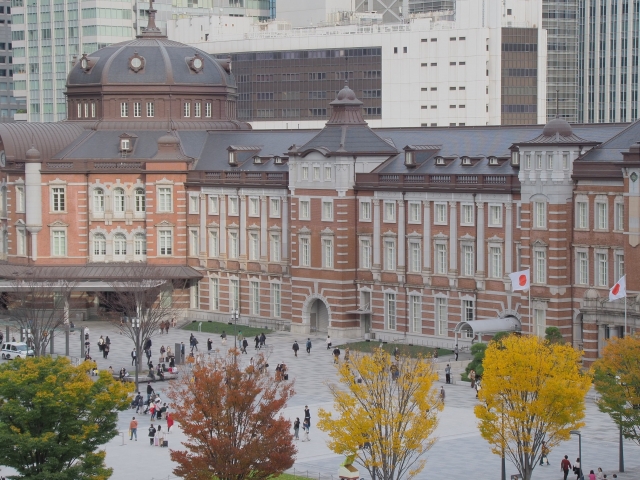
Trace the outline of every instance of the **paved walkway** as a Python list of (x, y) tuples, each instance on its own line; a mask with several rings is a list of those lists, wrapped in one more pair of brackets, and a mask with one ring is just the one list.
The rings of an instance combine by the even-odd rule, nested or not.
[[(332, 477), (337, 480), (337, 469), (343, 458), (332, 453), (326, 446), (327, 436), (315, 428), (318, 408), (332, 409), (332, 401), (326, 382), (336, 378), (331, 356), (324, 343), (324, 335), (311, 336), (313, 344), (311, 355), (304, 353), (305, 338), (286, 332), (278, 332), (266, 336), (271, 366), (284, 361), (289, 367), (290, 378), (295, 380), (295, 394), (284, 413), (287, 419), (303, 418), (304, 405), (309, 405), (312, 418), (311, 443), (297, 443), (298, 451), (297, 460), (291, 473), (327, 480)], [(490, 452), (489, 446), (479, 435), (473, 410), (476, 401), (475, 394), (466, 383), (446, 386), (446, 403), (436, 434), (438, 441), (427, 455), (427, 466), (416, 479), (500, 479), (500, 458)], [(130, 410), (120, 413), (118, 427), (123, 434), (106, 444), (106, 464), (114, 469), (113, 480), (156, 480), (177, 478), (171, 473), (174, 466), (170, 460), (168, 450), (149, 446), (146, 431), (150, 423), (149, 416), (139, 416), (138, 442), (128, 440), (128, 424), (134, 412)], [(601, 413), (590, 399), (587, 404), (587, 425), (582, 430), (582, 446), (585, 470), (600, 467), (610, 476), (618, 469), (618, 431), (607, 415)], [(92, 352), (101, 370), (111, 365), (116, 372), (123, 366), (130, 368), (132, 342), (119, 334), (113, 326), (105, 323), (87, 322), (91, 331)], [(570, 441), (553, 450), (550, 455), (551, 466), (537, 467), (534, 473), (534, 480), (561, 480), (562, 475), (559, 469), (560, 460), (566, 453), (573, 462), (578, 455), (578, 440), (573, 436)], [(625, 454), (627, 473), (617, 475), (621, 479), (640, 479), (640, 447), (625, 441)], [(158, 335), (153, 338), (154, 364), (157, 359), (160, 345), (172, 345), (184, 341), (187, 345), (190, 332), (171, 328), (169, 335)], [(107, 361), (99, 355), (96, 343), (100, 335), (109, 335), (111, 342), (111, 352)], [(200, 349), (206, 349), (207, 339), (210, 335), (216, 349), (221, 348), (219, 336), (196, 332)], [(169, 448), (179, 448), (184, 437), (176, 424), (169, 438)], [(80, 356), (80, 334), (76, 330), (71, 340), (71, 356)], [(298, 358), (294, 357), (291, 346), (296, 339), (303, 349)], [(64, 353), (64, 340), (57, 341), (56, 353)], [(507, 478), (517, 470), (507, 461)], [(241, 361), (247, 362), (254, 348), (249, 347), (249, 354), (242, 356)], [(7, 475), (13, 473), (7, 468), (0, 468), (0, 474)], [(161, 392), (167, 383), (158, 383), (155, 389)], [(439, 363), (445, 363), (452, 358), (442, 357)], [(367, 471), (361, 471), (360, 476), (368, 478)], [(233, 345), (233, 337), (229, 337), (228, 344)], [(163, 430), (167, 423), (162, 420)]]

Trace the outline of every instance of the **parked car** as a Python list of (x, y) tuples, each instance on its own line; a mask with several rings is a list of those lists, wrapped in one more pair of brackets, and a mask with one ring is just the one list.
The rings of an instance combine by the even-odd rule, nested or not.
[(28, 348), (27, 344), (23, 342), (7, 342), (3, 344), (0, 354), (2, 359), (25, 358), (29, 356), (34, 356), (34, 351)]

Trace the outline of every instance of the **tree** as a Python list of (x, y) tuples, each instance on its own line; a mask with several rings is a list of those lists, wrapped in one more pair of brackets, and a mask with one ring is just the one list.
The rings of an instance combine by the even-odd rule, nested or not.
[(4, 446), (0, 451), (0, 464), (12, 467), (20, 474), (14, 478), (34, 480), (68, 480), (89, 479), (102, 480), (110, 477), (112, 471), (104, 466), (105, 452), (95, 450), (117, 435), (117, 412), (128, 408), (130, 387), (114, 380), (107, 372), (101, 372), (95, 382), (86, 371), (96, 366), (94, 362), (86, 362), (74, 367), (66, 357), (54, 358), (44, 356), (24, 360), (20, 359), (0, 365), (0, 444)]
[(142, 349), (145, 341), (150, 338), (159, 330), (161, 323), (170, 321), (178, 312), (173, 303), (173, 283), (160, 275), (157, 270), (146, 265), (133, 265), (122, 269), (122, 273), (117, 281), (111, 282), (111, 291), (104, 291), (99, 294), (100, 302), (110, 310), (121, 314), (126, 320), (116, 319), (112, 321), (123, 336), (132, 340), (137, 358), (137, 363), (135, 371), (135, 389), (138, 390), (140, 365), (144, 361), (142, 357)]
[(42, 269), (34, 268), (25, 272), (24, 276), (12, 280), (4, 299), (10, 317), (26, 335), (27, 342), (34, 351), (35, 356), (45, 355), (47, 348), (56, 329), (68, 323), (68, 304), (71, 293), (76, 282), (63, 279), (48, 279)]
[(473, 358), (465, 368), (465, 376), (468, 381), (469, 377), (468, 376), (472, 369), (475, 371), (477, 376), (482, 376), (483, 372), (483, 363), (485, 352), (487, 348), (487, 344), (481, 343), (477, 343), (472, 345), (470, 350), (473, 356)]
[(437, 414), (443, 408), (433, 384), (437, 377), (432, 361), (428, 358), (413, 359), (401, 355), (395, 358), (381, 348), (377, 348), (372, 354), (353, 353), (350, 358), (338, 367), (339, 384), (330, 384), (337, 416), (325, 410), (320, 410), (318, 428), (330, 434), (329, 448), (340, 455), (356, 455), (355, 462), (363, 466), (374, 480), (395, 480), (416, 475), (424, 468), (426, 461), (422, 456), (435, 444), (435, 439), (430, 438), (438, 423)]
[(564, 343), (564, 339), (562, 334), (559, 328), (555, 327), (547, 327), (545, 330), (545, 339), (551, 343), (560, 343), (560, 344)]
[(595, 388), (601, 396), (598, 402), (598, 406), (601, 411), (609, 414), (614, 422), (621, 427), (624, 437), (640, 444), (640, 337), (636, 336), (627, 336), (629, 337), (612, 339), (604, 348), (602, 357), (595, 362), (592, 368), (594, 375)]
[(222, 480), (265, 479), (278, 476), (293, 465), (296, 452), (290, 432), (291, 424), (280, 413), (294, 393), (292, 381), (274, 381), (272, 376), (265, 374), (265, 358), (259, 355), (257, 362), (242, 369), (237, 361), (238, 349), (233, 349), (226, 357), (204, 360), (194, 363), (190, 375), (184, 375), (174, 382), (168, 394), (174, 409), (174, 419), (179, 423), (188, 440), (183, 443), (187, 450), (170, 450), (171, 459), (179, 465), (172, 472), (185, 480), (217, 479)]
[(482, 388), (478, 394), (480, 402), (475, 408), (475, 414), (480, 419), (479, 427), (482, 437), (490, 443), (494, 454), (503, 455), (511, 460), (525, 480), (530, 480), (538, 459), (543, 440), (550, 449), (569, 438), (571, 430), (577, 429), (584, 425), (585, 396), (590, 387), (590, 376), (582, 372), (580, 366), (581, 353), (575, 350), (569, 345), (552, 344), (535, 336), (522, 336), (512, 335), (497, 342), (490, 342), (485, 355)]

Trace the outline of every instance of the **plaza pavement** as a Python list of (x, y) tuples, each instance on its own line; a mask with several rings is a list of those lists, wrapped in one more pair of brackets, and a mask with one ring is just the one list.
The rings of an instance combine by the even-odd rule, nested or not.
[[(290, 379), (295, 380), (295, 394), (284, 413), (285, 417), (294, 420), (297, 415), (303, 420), (305, 404), (310, 406), (312, 424), (309, 443), (297, 442), (298, 452), (296, 462), (290, 472), (320, 480), (337, 479), (337, 469), (343, 458), (332, 453), (326, 446), (327, 436), (315, 428), (318, 408), (332, 409), (331, 395), (325, 383), (336, 379), (331, 353), (326, 350), (324, 335), (312, 335), (313, 348), (310, 356), (304, 351), (305, 337), (287, 332), (267, 334), (267, 350), (272, 373), (276, 364), (284, 361), (289, 369)], [(435, 436), (439, 439), (426, 456), (427, 465), (416, 479), (461, 479), (500, 480), (500, 458), (490, 452), (489, 446), (479, 435), (473, 410), (476, 401), (474, 392), (466, 382), (453, 385), (445, 385), (446, 401)], [(172, 473), (173, 468), (168, 449), (150, 447), (146, 434), (150, 423), (149, 416), (139, 415), (138, 442), (128, 439), (128, 425), (135, 411), (129, 410), (119, 414), (118, 428), (122, 434), (105, 444), (107, 465), (114, 469), (112, 480), (156, 480), (177, 478)], [(599, 412), (590, 393), (587, 403), (586, 425), (582, 430), (582, 446), (585, 472), (601, 466), (610, 479), (618, 467), (618, 431), (608, 416)], [(91, 332), (91, 351), (101, 370), (111, 365), (116, 372), (123, 366), (130, 368), (132, 342), (119, 334), (114, 326), (100, 322), (87, 322)], [(578, 455), (578, 439), (573, 438), (555, 449), (549, 454), (551, 466), (537, 467), (534, 473), (534, 480), (561, 480), (562, 476), (559, 467), (561, 459), (566, 453), (573, 462)], [(627, 472), (617, 476), (621, 479), (640, 479), (640, 448), (628, 440), (625, 444), (625, 464)], [(188, 346), (189, 331), (171, 329), (170, 333), (153, 337), (153, 359), (155, 363), (161, 345), (173, 345), (183, 340)], [(108, 360), (104, 360), (98, 351), (96, 343), (100, 335), (110, 335), (111, 349)], [(206, 349), (207, 338), (211, 336), (216, 350), (222, 347), (218, 335), (195, 332), (201, 351)], [(184, 437), (176, 424), (168, 437), (170, 448), (179, 448)], [(71, 339), (71, 356), (80, 357), (80, 334), (77, 328)], [(64, 354), (64, 338), (58, 338), (56, 343), (55, 353)], [(291, 347), (295, 339), (301, 346), (298, 359), (294, 357)], [(255, 351), (250, 341), (249, 354), (241, 356), (241, 361), (246, 363)], [(160, 394), (169, 385), (166, 381), (153, 385)], [(516, 473), (515, 467), (507, 461), (507, 478)], [(7, 467), (0, 467), (0, 474), (7, 475), (13, 473)], [(452, 357), (441, 357), (438, 362), (445, 363)], [(367, 471), (361, 470), (360, 477), (369, 478)], [(233, 346), (233, 337), (229, 336), (227, 346)], [(166, 422), (163, 418), (160, 424), (166, 429)], [(334, 344), (341, 343), (337, 338)]]

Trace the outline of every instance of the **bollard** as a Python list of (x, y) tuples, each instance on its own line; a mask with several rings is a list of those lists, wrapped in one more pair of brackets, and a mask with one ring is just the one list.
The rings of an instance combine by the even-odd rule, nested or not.
[(65, 331), (65, 354), (66, 356), (70, 356), (70, 335), (69, 326), (66, 326)]
[(50, 334), (50, 354), (53, 355), (54, 353), (54, 330), (51, 330), (49, 336)]

